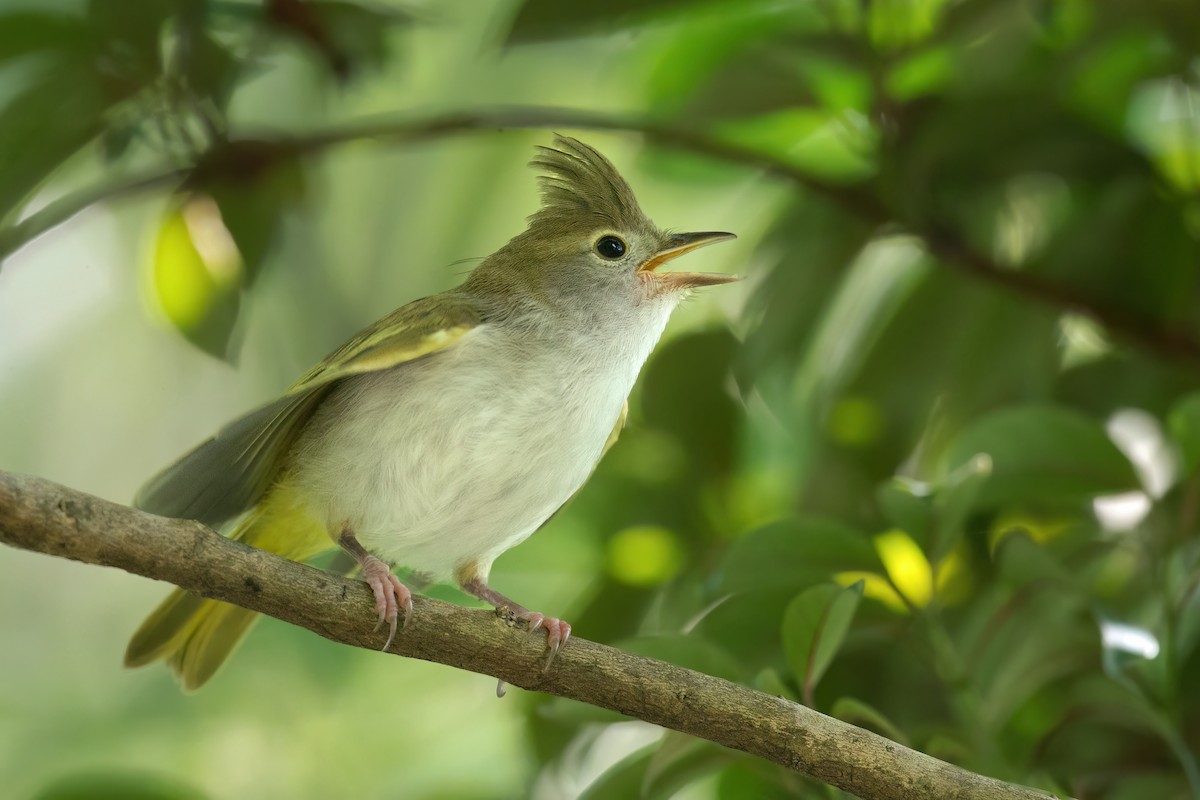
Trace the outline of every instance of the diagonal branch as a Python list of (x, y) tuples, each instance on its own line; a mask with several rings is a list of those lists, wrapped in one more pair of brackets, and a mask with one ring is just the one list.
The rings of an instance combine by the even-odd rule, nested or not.
[[(949, 796), (963, 800), (1049, 800), (1051, 795), (974, 774), (802, 706), (727, 681), (573, 637), (547, 674), (541, 671), (543, 644), (492, 613), (416, 597), (414, 618), (393, 643), (390, 652), (498, 677), (512, 684), (589, 703), (753, 754), (846, 790), (866, 800), (906, 800)], [(78, 492), (42, 479), (0, 472), (0, 543), (92, 564), (111, 566), (172, 583), (202, 596), (230, 602), (303, 627), (340, 643), (377, 650), (387, 632), (375, 632), (373, 605), (365, 585), (228, 540), (198, 523), (158, 517)]]
[(162, 167), (130, 176), (125, 176), (73, 192), (51, 202), (43, 208), (17, 223), (0, 230), (0, 262), (15, 252), (50, 230), (63, 224), (91, 206), (103, 202), (177, 184), (190, 174), (190, 168), (168, 168)]
[[(337, 145), (366, 140), (394, 143), (406, 143), (464, 133), (508, 129), (569, 128), (637, 132), (657, 142), (717, 160), (752, 168), (788, 181), (874, 226), (903, 225), (896, 213), (867, 188), (827, 181), (772, 155), (712, 135), (646, 116), (599, 113), (583, 109), (537, 106), (499, 106), (415, 116), (386, 116), (298, 136), (266, 132), (240, 136), (217, 146), (227, 148), (252, 147), (258, 157), (270, 155), (280, 158), (317, 154)], [(1045, 305), (1089, 316), (1116, 336), (1162, 356), (1200, 362), (1200, 337), (1190, 330), (1164, 326), (1083, 294), (1077, 289), (1030, 272), (1006, 268), (974, 248), (956, 232), (908, 220), (909, 231), (923, 240), (940, 265)], [(14, 226), (0, 230), (0, 262), (44, 232), (64, 222), (94, 203), (176, 183), (189, 171), (165, 167), (159, 170), (72, 193)], [(206, 167), (221, 166), (220, 151), (211, 151), (201, 158), (210, 160)]]

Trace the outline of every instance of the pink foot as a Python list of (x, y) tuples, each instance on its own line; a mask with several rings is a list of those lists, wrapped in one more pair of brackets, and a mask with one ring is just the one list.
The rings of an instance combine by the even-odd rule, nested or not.
[(543, 672), (547, 671), (558, 653), (567, 642), (571, 633), (571, 625), (560, 619), (544, 615), (538, 612), (527, 612), (515, 615), (519, 619), (525, 619), (528, 623), (530, 632), (542, 629), (546, 630), (548, 655)]
[[(547, 616), (538, 612), (525, 611), (514, 615), (516, 619), (521, 619), (527, 621), (530, 632), (545, 629), (547, 636), (547, 645), (548, 655), (542, 672), (547, 673), (554, 659), (570, 637), (571, 631), (571, 625), (563, 620)], [(505, 696), (505, 681), (501, 679), (497, 682), (496, 693), (497, 697), (501, 698)]]
[(404, 612), (404, 627), (411, 619), (413, 608), (411, 591), (399, 581), (384, 562), (373, 556), (369, 556), (362, 561), (363, 576), (375, 595), (378, 620), (376, 631), (386, 620), (389, 625), (389, 635), (382, 649), (388, 650), (396, 634), (399, 610), (402, 605)]

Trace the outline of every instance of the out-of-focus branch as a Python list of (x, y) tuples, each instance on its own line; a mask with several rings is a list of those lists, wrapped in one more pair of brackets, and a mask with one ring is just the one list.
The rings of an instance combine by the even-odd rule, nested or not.
[[(1118, 337), (1167, 357), (1200, 361), (1200, 337), (1187, 330), (1164, 327), (1087, 296), (1072, 288), (1028, 272), (1006, 268), (977, 250), (955, 232), (903, 221), (868, 188), (826, 181), (774, 156), (703, 133), (644, 116), (603, 114), (581, 109), (534, 106), (501, 106), (439, 113), (425, 116), (384, 117), (299, 136), (280, 135), (274, 132), (236, 137), (216, 146), (222, 148), (252, 147), (256, 158), (273, 157), (284, 158), (315, 154), (340, 144), (368, 140), (390, 143), (405, 143), (462, 133), (506, 129), (568, 128), (638, 132), (653, 141), (718, 160), (762, 171), (788, 181), (832, 203), (872, 225), (905, 228), (922, 239), (939, 264), (1048, 306), (1069, 310), (1090, 317)], [(8, 229), (0, 230), (0, 261), (26, 243), (96, 202), (177, 182), (186, 170), (164, 169), (159, 172), (73, 193)], [(238, 158), (222, 159), (219, 151), (204, 157), (206, 171), (219, 171), (222, 163), (237, 165)]]
[(120, 178), (75, 191), (53, 201), (38, 211), (15, 224), (0, 230), (0, 262), (44, 233), (68, 221), (81, 212), (95, 204), (177, 184), (190, 174), (190, 168), (168, 168), (164, 167)]
[[(948, 796), (964, 800), (1047, 800), (1051, 795), (974, 774), (802, 706), (730, 682), (574, 637), (546, 673), (542, 671), (543, 641), (490, 612), (467, 609), (436, 600), (416, 597), (413, 619), (397, 637), (389, 652), (498, 677), (513, 685), (570, 698), (661, 725), (761, 757), (846, 790), (866, 800), (906, 800)], [(376, 650), (388, 633), (375, 631), (373, 603), (365, 584), (311, 568), (225, 538), (198, 523), (158, 517), (81, 493), (42, 479), (0, 472), (0, 541), (16, 547), (93, 564), (111, 566), (175, 584), (199, 595), (232, 603), (308, 629), (335, 642)]]

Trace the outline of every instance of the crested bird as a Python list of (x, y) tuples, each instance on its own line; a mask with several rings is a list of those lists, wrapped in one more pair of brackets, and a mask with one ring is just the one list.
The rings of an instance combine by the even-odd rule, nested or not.
[[(389, 626), (385, 651), (396, 636), (398, 618), (412, 618), (412, 592), (393, 572), (394, 565), (411, 568), (422, 583), (452, 578), (466, 591), (546, 634), (547, 666), (572, 633), (566, 621), (524, 608), (488, 585), (489, 570), (497, 557), (534, 533), (581, 488), (623, 427), (634, 382), (680, 300), (692, 289), (737, 280), (724, 274), (659, 271), (663, 264), (704, 245), (735, 237), (725, 232), (677, 233), (661, 230), (643, 213), (629, 185), (596, 149), (573, 138), (556, 136), (553, 147), (540, 147), (530, 165), (540, 170), (541, 205), (522, 232), (482, 262), (457, 288), (409, 303), (359, 333), (296, 381), (281, 397), (231, 422), (143, 486), (134, 503), (146, 511), (218, 526), (232, 523), (231, 537), (300, 562), (339, 546), (355, 560), (374, 597), (379, 624)], [(176, 590), (148, 617), (129, 642), (125, 664), (136, 667), (163, 658), (190, 690), (208, 681), (257, 617), (253, 611)]]

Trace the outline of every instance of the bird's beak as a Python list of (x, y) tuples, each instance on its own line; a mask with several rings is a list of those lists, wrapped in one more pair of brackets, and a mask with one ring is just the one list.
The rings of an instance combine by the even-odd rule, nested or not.
[(660, 289), (682, 289), (729, 283), (738, 280), (738, 276), (713, 273), (655, 273), (661, 265), (694, 250), (707, 245), (736, 238), (735, 234), (724, 232), (698, 232), (674, 234), (670, 236), (665, 247), (642, 264), (637, 270), (639, 277), (646, 281), (655, 283)]

